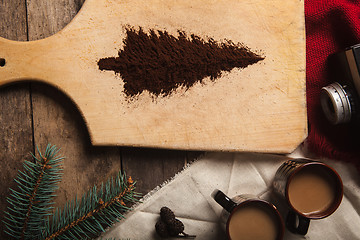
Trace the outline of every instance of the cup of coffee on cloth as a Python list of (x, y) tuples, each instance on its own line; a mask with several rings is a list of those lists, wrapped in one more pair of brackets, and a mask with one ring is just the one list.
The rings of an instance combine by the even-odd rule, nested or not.
[(238, 195), (230, 199), (229, 197), (219, 190), (215, 190), (212, 195), (215, 201), (221, 205), (224, 209), (220, 218), (221, 222), (225, 228), (228, 239), (233, 240), (279, 240), (283, 239), (285, 227), (281, 216), (276, 207), (268, 201), (263, 200), (256, 196), (252, 195)]
[(290, 159), (284, 162), (277, 170), (273, 183), (274, 192), (282, 197), (286, 202), (289, 209), (286, 216), (285, 223), (288, 230), (294, 233), (305, 235), (308, 231), (310, 220), (315, 219), (321, 219), (329, 216), (338, 208), (342, 200), (343, 194), (343, 186), (342, 181), (338, 173), (331, 167), (321, 162), (308, 159)]

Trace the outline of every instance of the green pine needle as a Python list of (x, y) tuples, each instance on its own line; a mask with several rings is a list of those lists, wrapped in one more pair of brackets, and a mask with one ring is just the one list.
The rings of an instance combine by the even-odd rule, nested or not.
[(24, 171), (19, 171), (18, 175), (15, 181), (18, 185), (18, 191), (11, 189), (12, 194), (6, 199), (10, 205), (5, 213), (5, 218), (4, 222), (6, 226), (6, 233), (15, 239), (39, 239), (41, 232), (44, 231), (44, 221), (45, 217), (52, 213), (53, 207), (52, 199), (55, 191), (58, 187), (57, 184), (61, 178), (61, 173), (62, 169), (60, 168), (63, 158), (58, 155), (58, 150), (56, 147), (49, 144), (46, 148), (44, 155), (38, 150), (39, 156), (37, 157), (33, 154), (34, 162), (24, 161)]
[(126, 179), (126, 175), (119, 172), (116, 178), (111, 178), (98, 190), (95, 186), (80, 199), (76, 199), (67, 203), (63, 210), (57, 209), (52, 217), (50, 217), (46, 224), (46, 230), (41, 239), (89, 239), (97, 236), (115, 222), (124, 217), (124, 213), (130, 209), (128, 206), (138, 201), (140, 195), (134, 191), (135, 189), (135, 183), (130, 177)]
[(62, 171), (61, 167), (63, 158), (58, 155), (58, 148), (49, 144), (43, 154), (38, 150), (38, 157), (33, 155), (34, 162), (24, 161), (24, 171), (20, 171), (15, 181), (18, 185), (16, 190), (11, 190), (11, 195), (7, 199), (9, 206), (5, 214), (6, 233), (13, 239), (43, 239), (47, 240), (54, 239), (88, 239), (99, 236), (108, 227), (120, 219), (124, 218), (124, 214), (128, 211), (133, 203), (137, 202), (141, 195), (135, 192), (135, 183), (131, 178), (120, 172), (116, 177), (110, 179), (98, 189), (94, 186), (90, 191), (83, 195), (81, 199), (76, 198), (66, 204), (62, 210), (58, 209), (54, 211), (53, 206), (53, 199), (58, 188), (57, 184), (61, 181)]

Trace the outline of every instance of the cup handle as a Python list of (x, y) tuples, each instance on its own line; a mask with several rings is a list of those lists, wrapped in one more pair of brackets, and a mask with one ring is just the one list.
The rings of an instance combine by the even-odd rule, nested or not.
[(298, 214), (292, 211), (289, 211), (286, 220), (286, 226), (290, 232), (298, 234), (302, 235), (306, 235), (307, 234), (310, 223), (310, 219), (309, 219)]
[(233, 209), (238, 205), (233, 201), (221, 191), (219, 190), (215, 190), (213, 194), (212, 194), (215, 201), (219, 204), (227, 211), (230, 213), (231, 213)]

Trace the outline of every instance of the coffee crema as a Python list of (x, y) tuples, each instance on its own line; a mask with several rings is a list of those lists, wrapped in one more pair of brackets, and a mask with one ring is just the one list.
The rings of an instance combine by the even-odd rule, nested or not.
[(279, 224), (274, 212), (264, 207), (259, 204), (248, 204), (238, 208), (232, 215), (229, 221), (228, 229), (229, 235), (231, 240), (275, 240), (278, 238)]
[(336, 195), (335, 182), (328, 171), (327, 171), (320, 166), (314, 167), (305, 167), (295, 174), (289, 183), (288, 192), (289, 201), (293, 208), (305, 215), (318, 214), (324, 212), (330, 208), (335, 201)]

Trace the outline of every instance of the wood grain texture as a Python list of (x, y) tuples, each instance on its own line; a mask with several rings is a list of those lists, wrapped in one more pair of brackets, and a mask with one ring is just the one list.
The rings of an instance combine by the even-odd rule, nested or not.
[[(185, 151), (163, 150), (148, 149), (128, 148), (123, 148), (123, 155), (122, 159), (123, 163), (123, 166), (127, 173), (137, 179), (137, 186), (144, 192), (150, 192), (154, 187), (154, 183), (156, 186), (161, 185), (164, 181), (173, 177), (173, 173), (177, 173), (183, 169), (185, 165), (184, 164), (187, 156)], [(153, 181), (150, 182), (146, 179), (150, 179)]]
[[(0, 41), (0, 45), (4, 46), (8, 64), (1, 70), (0, 84), (23, 79), (33, 79), (43, 81), (60, 89), (72, 99), (84, 117), (93, 145), (119, 145), (182, 149), (272, 152), (287, 153), (295, 149), (305, 138), (307, 134), (305, 87), (305, 50), (303, 1), (268, 1), (260, 0), (239, 1), (233, 0), (230, 4), (226, 1), (164, 1), (155, 0), (149, 1), (105, 1), (87, 0), (79, 14), (70, 25), (52, 37), (39, 41), (23, 44), (5, 41)], [(179, 89), (172, 96), (154, 100), (151, 95), (144, 93), (130, 103), (125, 99), (121, 77), (111, 72), (99, 71), (96, 63), (99, 58), (116, 56), (125, 36), (124, 26), (131, 26), (166, 30), (175, 36), (179, 29), (189, 33), (195, 33), (205, 39), (210, 36), (216, 40), (229, 39), (236, 43), (243, 43), (251, 49), (263, 52), (265, 60), (241, 70), (233, 70), (214, 83), (208, 81), (203, 85), (199, 84), (186, 91)], [(31, 6), (38, 6), (44, 11), (58, 8), (47, 7), (48, 3), (43, 6), (38, 4), (27, 4)], [(35, 36), (46, 36), (30, 27), (28, 32)], [(57, 24), (48, 24), (49, 31)]]
[[(42, 146), (50, 142), (61, 147), (62, 151), (66, 158), (64, 162), (64, 175), (56, 201), (58, 206), (60, 206), (77, 195), (79, 196), (95, 184), (99, 184), (104, 181), (109, 177), (114, 175), (121, 170), (121, 158), (127, 159), (127, 153), (122, 153), (121, 148), (113, 147), (93, 147), (89, 141), (89, 135), (87, 129), (84, 124), (84, 120), (73, 102), (59, 91), (47, 85), (32, 83), (32, 90), (33, 109), (34, 127), (34, 138), (37, 145)], [(28, 2), (29, 24), (29, 36), (30, 40), (35, 40), (39, 37), (48, 37), (64, 28), (75, 15), (80, 6), (83, 1), (58, 1), (51, 3), (44, 1), (32, 0)], [(146, 187), (139, 186), (138, 191), (142, 193), (146, 193), (157, 185), (160, 178), (160, 181), (166, 181), (165, 175), (168, 177), (174, 175), (179, 169), (175, 167), (168, 170), (162, 169), (162, 163), (148, 165), (146, 169), (161, 172), (160, 177), (157, 176), (142, 175), (143, 168), (139, 168), (135, 165), (124, 168), (125, 171), (135, 175), (140, 182), (147, 182)], [(141, 162), (154, 159), (158, 154), (162, 155), (162, 151), (152, 151), (151, 154), (147, 154), (146, 158), (140, 157), (133, 158), (135, 162)], [(168, 163), (168, 165), (184, 165), (184, 159), (175, 158), (172, 156), (175, 160)], [(144, 157), (140, 149), (133, 151)]]
[[(0, 170), (2, 184), (0, 188), (0, 220), (4, 219), (2, 210), (7, 208), (6, 198), (9, 194), (9, 187), (15, 186), (12, 180), (16, 175), (18, 170), (22, 170), (23, 159), (31, 160), (30, 152), (34, 152), (35, 146), (39, 146), (41, 151), (49, 142), (61, 148), (61, 154), (66, 157), (64, 161), (64, 173), (60, 188), (57, 193), (56, 206), (61, 206), (76, 195), (81, 195), (95, 184), (99, 184), (110, 176), (114, 175), (122, 168), (134, 175), (134, 180), (141, 182), (136, 191), (145, 194), (160, 183), (171, 177), (184, 166), (186, 156), (195, 157), (197, 153), (177, 151), (169, 154), (167, 150), (145, 149), (128, 149), (124, 151), (118, 147), (95, 147), (91, 145), (89, 135), (83, 119), (75, 104), (65, 95), (60, 91), (48, 85), (35, 82), (30, 84), (26, 83), (4, 86), (0, 90), (0, 134), (1, 138), (0, 145), (0, 156), (2, 163)], [(26, 0), (20, 1), (0, 1), (0, 11), (2, 18), (0, 22), (0, 36), (9, 39), (25, 41), (29, 39), (34, 40), (50, 36), (59, 31), (70, 22), (82, 5), (83, 0), (66, 1)], [(0, 224), (0, 239), (7, 239), (3, 231), (3, 224)], [(157, 174), (143, 174), (146, 172), (152, 172)], [(127, 163), (130, 158), (133, 164)], [(149, 162), (143, 166), (142, 162)], [(2, 50), (0, 46), (0, 59)], [(124, 161), (125, 167), (121, 166)]]
[[(0, 168), (1, 183), (0, 188), (0, 239), (6, 239), (4, 232), (4, 225), (2, 222), (4, 218), (3, 212), (8, 206), (6, 198), (10, 193), (9, 187), (15, 189), (16, 184), (13, 180), (16, 176), (18, 170), (22, 168), (23, 160), (32, 160), (29, 153), (33, 151), (32, 132), (31, 108), (29, 84), (18, 84), (11, 86), (7, 86), (0, 89), (0, 159), (1, 163)], [(0, 36), (10, 39), (22, 41), (27, 41), (26, 15), (25, 0), (13, 0), (11, 1), (0, 1)], [(0, 48), (0, 59), (2, 52)]]
[[(4, 218), (3, 212), (8, 206), (6, 199), (10, 194), (10, 188), (16, 189), (16, 185), (13, 179), (17, 176), (18, 170), (23, 170), (22, 165), (25, 160), (32, 160), (30, 153), (33, 152), (32, 130), (31, 123), (31, 112), (29, 92), (29, 84), (18, 84), (13, 86), (8, 86), (4, 88), (0, 89), (0, 107), (1, 111), (0, 118), (0, 159), (1, 163), (0, 168), (1, 183), (0, 188), (0, 221), (2, 222)], [(4, 225), (0, 223), (0, 239), (6, 239), (3, 233)]]
[(12, 40), (21, 41), (27, 41), (27, 29), (26, 6), (26, 0), (11, 0), (13, 1), (2, 0), (0, 3), (0, 29), (1, 37)]
[[(108, 149), (108, 152), (101, 149), (93, 149), (87, 140), (88, 136), (87, 131), (83, 124), (83, 120), (79, 114), (76, 108), (68, 98), (55, 89), (43, 84), (38, 84), (32, 83), (32, 97), (34, 129), (34, 138), (36, 146), (44, 146), (48, 143), (54, 144), (61, 147), (61, 152), (65, 159), (63, 164), (64, 172), (63, 178), (59, 186), (60, 188), (57, 199), (55, 199), (57, 206), (62, 206), (65, 202), (71, 200), (76, 196), (80, 197), (86, 191), (95, 184), (99, 184), (111, 175), (115, 175), (121, 168), (119, 149)], [(49, 37), (64, 28), (76, 14), (83, 1), (50, 1), (28, 0), (27, 5), (29, 28), (29, 40), (31, 41)]]
[(63, 165), (64, 172), (62, 180), (59, 186), (60, 188), (57, 194), (56, 205), (61, 206), (66, 202), (77, 196), (79, 197), (91, 187), (105, 181), (108, 177), (116, 175), (121, 169), (120, 148), (94, 147), (90, 144), (88, 134), (82, 118), (73, 103), (65, 96), (58, 91), (46, 85), (36, 84), (32, 84), (32, 89), (34, 128), (34, 137), (36, 145), (45, 147), (47, 143), (52, 143), (61, 148), (61, 153), (65, 158)]
[(29, 32), (29, 41), (42, 39), (50, 36), (56, 33), (62, 29), (73, 19), (80, 9), (85, 0), (57, 0), (55, 4), (53, 1), (29, 0), (27, 2), (28, 16), (28, 20), (29, 24), (28, 28)]

